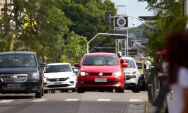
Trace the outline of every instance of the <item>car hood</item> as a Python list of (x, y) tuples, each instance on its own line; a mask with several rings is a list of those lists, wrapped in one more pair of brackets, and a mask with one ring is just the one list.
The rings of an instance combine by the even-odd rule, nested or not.
[(124, 71), (125, 73), (130, 74), (131, 74), (136, 71), (137, 73), (138, 69), (134, 68), (125, 68)]
[(120, 67), (116, 66), (82, 66), (81, 71), (90, 72), (115, 72), (120, 71)]
[(71, 77), (75, 74), (72, 72), (58, 72), (54, 73), (44, 73), (44, 77), (49, 78), (64, 78)]
[(36, 67), (17, 67), (15, 68), (0, 68), (0, 73), (4, 73), (15, 74), (19, 73), (19, 74), (23, 73), (27, 73), (34, 72), (38, 71), (38, 68)]

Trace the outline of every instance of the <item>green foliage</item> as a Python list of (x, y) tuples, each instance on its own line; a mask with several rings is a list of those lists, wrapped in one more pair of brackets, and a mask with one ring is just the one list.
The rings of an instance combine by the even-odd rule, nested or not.
[(73, 22), (72, 26), (69, 28), (73, 31), (78, 34), (86, 37), (89, 39), (91, 39), (96, 33), (101, 32), (106, 32), (112, 30), (112, 26), (107, 26), (105, 23), (105, 14), (107, 11), (112, 13), (112, 15), (115, 14), (115, 8), (114, 4), (109, 1), (111, 0), (105, 0), (103, 3), (102, 0), (66, 0), (62, 3), (62, 7), (64, 11), (66, 16), (70, 18)]
[[(113, 26), (109, 25), (109, 26), (105, 24), (105, 13), (108, 11), (115, 15), (115, 9), (114, 4), (111, 3), (110, 0), (105, 0), (103, 3), (103, 0), (26, 0), (13, 0), (7, 5), (15, 8), (8, 8), (8, 12), (4, 12), (6, 16), (0, 20), (0, 28), (4, 28), (0, 30), (0, 51), (23, 50), (35, 51), (39, 57), (47, 62), (69, 62), (74, 63), (78, 62), (84, 53), (86, 53), (86, 45), (87, 39), (89, 39), (99, 32), (106, 32), (111, 30)], [(16, 23), (11, 25), (11, 22)]]
[(148, 9), (154, 11), (157, 17), (156, 23), (153, 32), (152, 36), (150, 37), (149, 44), (148, 46), (151, 51), (151, 55), (154, 56), (156, 55), (156, 52), (160, 50), (165, 48), (165, 41), (168, 34), (174, 31), (181, 31), (185, 30), (185, 26), (187, 21), (187, 18), (185, 17), (183, 17), (184, 7), (183, 9), (183, 4), (184, 0), (180, 0), (178, 3), (173, 0), (139, 0), (137, 1), (143, 2), (147, 2), (148, 4)]
[[(68, 38), (69, 37), (66, 42), (66, 46), (65, 49), (64, 54), (62, 54), (61, 58), (62, 62), (66, 62), (73, 63), (71, 64), (77, 63), (79, 62), (81, 57), (86, 53), (86, 44), (87, 42), (86, 37), (80, 36), (76, 34), (73, 32), (72, 32), (68, 34)], [(80, 46), (81, 45), (83, 46)]]

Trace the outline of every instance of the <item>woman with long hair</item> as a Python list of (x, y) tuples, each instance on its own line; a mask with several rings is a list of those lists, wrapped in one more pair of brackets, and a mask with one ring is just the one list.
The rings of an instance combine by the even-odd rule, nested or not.
[(170, 88), (173, 91), (172, 96), (171, 107), (170, 105), (169, 113), (188, 113), (188, 33), (186, 32), (173, 32), (167, 37), (166, 44), (166, 48), (168, 52), (167, 58), (168, 60), (169, 65), (168, 66), (168, 72)]

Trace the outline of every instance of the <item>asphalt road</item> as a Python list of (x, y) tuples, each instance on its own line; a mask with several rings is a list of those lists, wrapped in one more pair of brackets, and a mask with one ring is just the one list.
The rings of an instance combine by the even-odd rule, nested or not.
[(125, 91), (125, 93), (121, 93), (101, 92), (86, 92), (82, 94), (79, 94), (75, 92), (71, 92), (67, 93), (66, 92), (60, 93), (55, 93), (45, 94), (43, 98), (39, 99), (34, 98), (34, 94), (0, 94), (0, 113), (144, 113), (145, 107), (145, 102), (147, 102), (148, 101), (147, 92), (133, 93), (130, 91)]

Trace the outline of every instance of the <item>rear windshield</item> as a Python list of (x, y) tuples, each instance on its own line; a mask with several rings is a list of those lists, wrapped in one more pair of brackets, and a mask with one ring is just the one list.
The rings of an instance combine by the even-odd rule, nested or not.
[(105, 56), (99, 55), (93, 56), (95, 55), (89, 56), (90, 55), (86, 56), (85, 56), (83, 61), (83, 65), (89, 65), (87, 66), (96, 65), (100, 65), (98, 66), (102, 65), (100, 66), (110, 65), (108, 66), (112, 65), (110, 66), (117, 65), (118, 65), (118, 60), (116, 56)]
[(30, 67), (37, 66), (37, 62), (35, 56), (36, 55), (30, 54), (2, 54), (4, 55), (0, 55), (0, 68), (13, 67)]
[(67, 64), (68, 65), (64, 64), (66, 65), (48, 65), (46, 68), (45, 73), (49, 73), (62, 72), (72, 72), (71, 66)]

